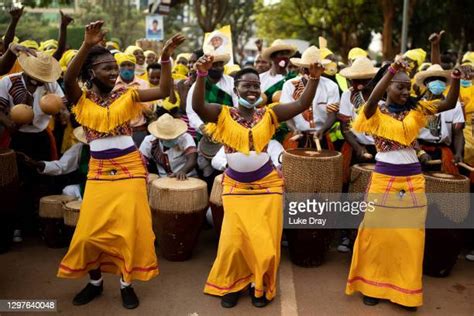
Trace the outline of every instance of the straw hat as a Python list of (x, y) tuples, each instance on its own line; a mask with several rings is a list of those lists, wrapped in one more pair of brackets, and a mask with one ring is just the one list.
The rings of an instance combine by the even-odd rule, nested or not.
[(371, 79), (376, 75), (379, 70), (379, 68), (374, 67), (372, 61), (366, 57), (362, 57), (360, 58), (356, 58), (351, 66), (345, 68), (340, 71), (340, 75), (348, 79)]
[(24, 53), (20, 53), (18, 60), (20, 65), (26, 74), (34, 79), (38, 80), (42, 82), (49, 83), (55, 82), (61, 76), (62, 70), (58, 61), (51, 56), (43, 52), (37, 52), (37, 56), (28, 55)]
[(82, 126), (79, 126), (73, 130), (73, 134), (76, 139), (80, 142), (86, 144), (88, 144), (88, 142), (86, 138), (84, 130)]
[(310, 46), (310, 47), (306, 49), (303, 53), (301, 58), (291, 58), (290, 60), (292, 64), (299, 67), (308, 68), (310, 64), (315, 63), (321, 63), (322, 65), (326, 65), (330, 63), (331, 61), (327, 59), (321, 59), (321, 53), (319, 49), (315, 46)]
[(213, 38), (217, 37), (222, 39), (222, 46), (226, 46), (228, 42), (228, 37), (220, 31), (217, 30), (213, 32), (208, 36), (208, 45), (211, 45), (211, 42)]
[(290, 51), (290, 56), (292, 56), (296, 53), (297, 49), (295, 46), (288, 44), (282, 40), (278, 39), (272, 43), (270, 47), (264, 48), (262, 52), (262, 58), (268, 61), (270, 61), (270, 56), (274, 53), (280, 51)]
[(159, 139), (170, 140), (175, 139), (186, 132), (188, 128), (186, 123), (180, 119), (175, 119), (170, 115), (166, 113), (161, 116), (157, 120), (153, 122), (148, 125), (148, 131), (154, 136)]
[(435, 64), (431, 66), (426, 70), (417, 73), (414, 78), (416, 83), (419, 87), (425, 88), (426, 87), (424, 83), (424, 82), (427, 78), (434, 77), (442, 77), (446, 79), (446, 81), (449, 81), (451, 71), (449, 70), (443, 70), (441, 66), (437, 64)]
[(226, 64), (230, 61), (231, 57), (230, 54), (226, 53), (227, 54), (215, 54), (217, 55), (211, 54), (214, 58), (213, 63), (220, 62), (224, 62), (224, 64)]

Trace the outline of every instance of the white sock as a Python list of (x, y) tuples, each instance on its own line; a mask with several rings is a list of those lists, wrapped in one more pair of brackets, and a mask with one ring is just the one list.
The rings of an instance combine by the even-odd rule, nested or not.
[(95, 286), (100, 286), (102, 284), (103, 280), (102, 276), (100, 279), (96, 280), (89, 279), (91, 280), (88, 282)]
[(131, 283), (128, 283), (122, 280), (124, 279), (120, 278), (120, 288), (123, 289), (126, 287), (131, 286)]

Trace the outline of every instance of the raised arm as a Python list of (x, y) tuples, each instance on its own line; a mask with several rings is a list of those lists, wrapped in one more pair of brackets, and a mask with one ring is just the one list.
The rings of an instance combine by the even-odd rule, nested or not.
[(10, 10), (11, 20), (7, 30), (5, 34), (4, 41), (4, 49), (7, 50), (9, 46), (14, 40), (15, 35), (16, 27), (23, 13), (24, 8), (23, 6), (20, 8), (13, 8)]
[(299, 99), (293, 102), (275, 105), (273, 109), (280, 122), (288, 120), (303, 112), (311, 106), (319, 83), (320, 76), (324, 71), (324, 67), (320, 63), (316, 64), (311, 64), (309, 67), (309, 79), (306, 85), (305, 89), (303, 93)]
[(68, 25), (74, 21), (74, 19), (68, 15), (65, 14), (60, 10), (61, 19), (59, 31), (58, 45), (57, 49), (53, 55), (54, 58), (59, 61), (64, 53), (66, 49), (67, 39), (67, 29)]
[(13, 43), (11, 43), (8, 48), (6, 52), (0, 57), (0, 75), (2, 75), (6, 74), (10, 71), (14, 64), (18, 55), (22, 52), (31, 55), (36, 56), (36, 52), (33, 50), (17, 44)]
[(455, 68), (452, 72), (451, 76), (452, 78), (451, 83), (448, 94), (445, 99), (440, 101), (437, 107), (437, 111), (440, 112), (446, 111), (454, 108), (458, 99), (459, 95), (460, 85), (460, 78), (472, 79), (472, 68), (469, 66), (460, 66)]
[(440, 44), (440, 42), (442, 35), (446, 32), (443, 30), (438, 33), (434, 33), (430, 35), (429, 40), (431, 44), (431, 63), (433, 64), (437, 64), (441, 65)]
[(77, 54), (72, 61), (65, 74), (64, 79), (65, 93), (68, 101), (75, 105), (82, 95), (82, 91), (78, 83), (77, 79), (79, 76), (84, 62), (91, 48), (101, 42), (105, 36), (105, 32), (101, 30), (101, 29), (105, 21), (97, 21), (87, 25), (85, 29), (85, 33), (84, 40)]
[(148, 89), (138, 90), (139, 97), (141, 102), (148, 102), (168, 97), (170, 93), (171, 85), (173, 84), (171, 74), (171, 66), (170, 57), (173, 53), (175, 49), (185, 41), (185, 37), (180, 34), (176, 34), (165, 43), (161, 57), (161, 75), (159, 87), (155, 88)]
[(212, 67), (213, 61), (213, 57), (209, 55), (203, 55), (195, 64), (197, 71), (197, 76), (192, 97), (192, 108), (196, 113), (205, 123), (210, 122), (217, 122), (221, 109), (221, 105), (215, 104), (210, 104), (205, 102), (205, 77), (207, 76), (208, 70)]

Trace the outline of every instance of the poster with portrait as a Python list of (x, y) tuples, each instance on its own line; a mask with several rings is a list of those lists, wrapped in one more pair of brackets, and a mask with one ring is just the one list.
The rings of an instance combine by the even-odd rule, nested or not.
[(149, 15), (147, 16), (146, 17), (146, 39), (153, 40), (163, 40), (164, 38), (164, 31), (163, 16), (159, 15)]
[(229, 64), (234, 64), (233, 57), (232, 38), (230, 25), (226, 25), (221, 28), (209, 33), (205, 33), (204, 41), (203, 46), (203, 50), (205, 54), (219, 55), (224, 54), (230, 54), (231, 58)]

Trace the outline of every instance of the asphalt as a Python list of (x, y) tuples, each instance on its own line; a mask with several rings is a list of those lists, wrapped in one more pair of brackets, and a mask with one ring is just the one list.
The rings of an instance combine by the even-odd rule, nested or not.
[[(171, 262), (159, 256), (160, 276), (148, 282), (137, 282), (133, 285), (140, 299), (140, 306), (134, 310), (125, 310), (121, 305), (118, 276), (104, 275), (104, 293), (88, 305), (78, 307), (71, 304), (72, 297), (86, 284), (87, 280), (72, 280), (58, 279), (56, 276), (57, 266), (67, 249), (48, 249), (39, 238), (30, 237), (20, 244), (15, 244), (12, 250), (0, 256), (0, 299), (57, 299), (58, 313), (65, 315), (185, 315), (240, 315), (346, 315), (474, 315), (474, 263), (467, 261), (460, 257), (450, 276), (443, 279), (424, 277), (424, 305), (415, 313), (406, 311), (395, 305), (385, 302), (373, 307), (362, 305), (361, 295), (347, 296), (343, 293), (350, 262), (350, 255), (330, 250), (326, 261), (322, 266), (315, 268), (303, 268), (293, 265), (288, 258), (287, 248), (283, 248), (279, 275), (279, 293), (272, 303), (261, 310), (252, 306), (248, 295), (243, 295), (234, 309), (221, 309), (219, 298), (203, 294), (203, 286), (216, 254), (217, 238), (214, 230), (207, 230), (202, 232), (197, 246), (191, 259), (184, 262)], [(29, 313), (36, 316), (40, 313)]]

